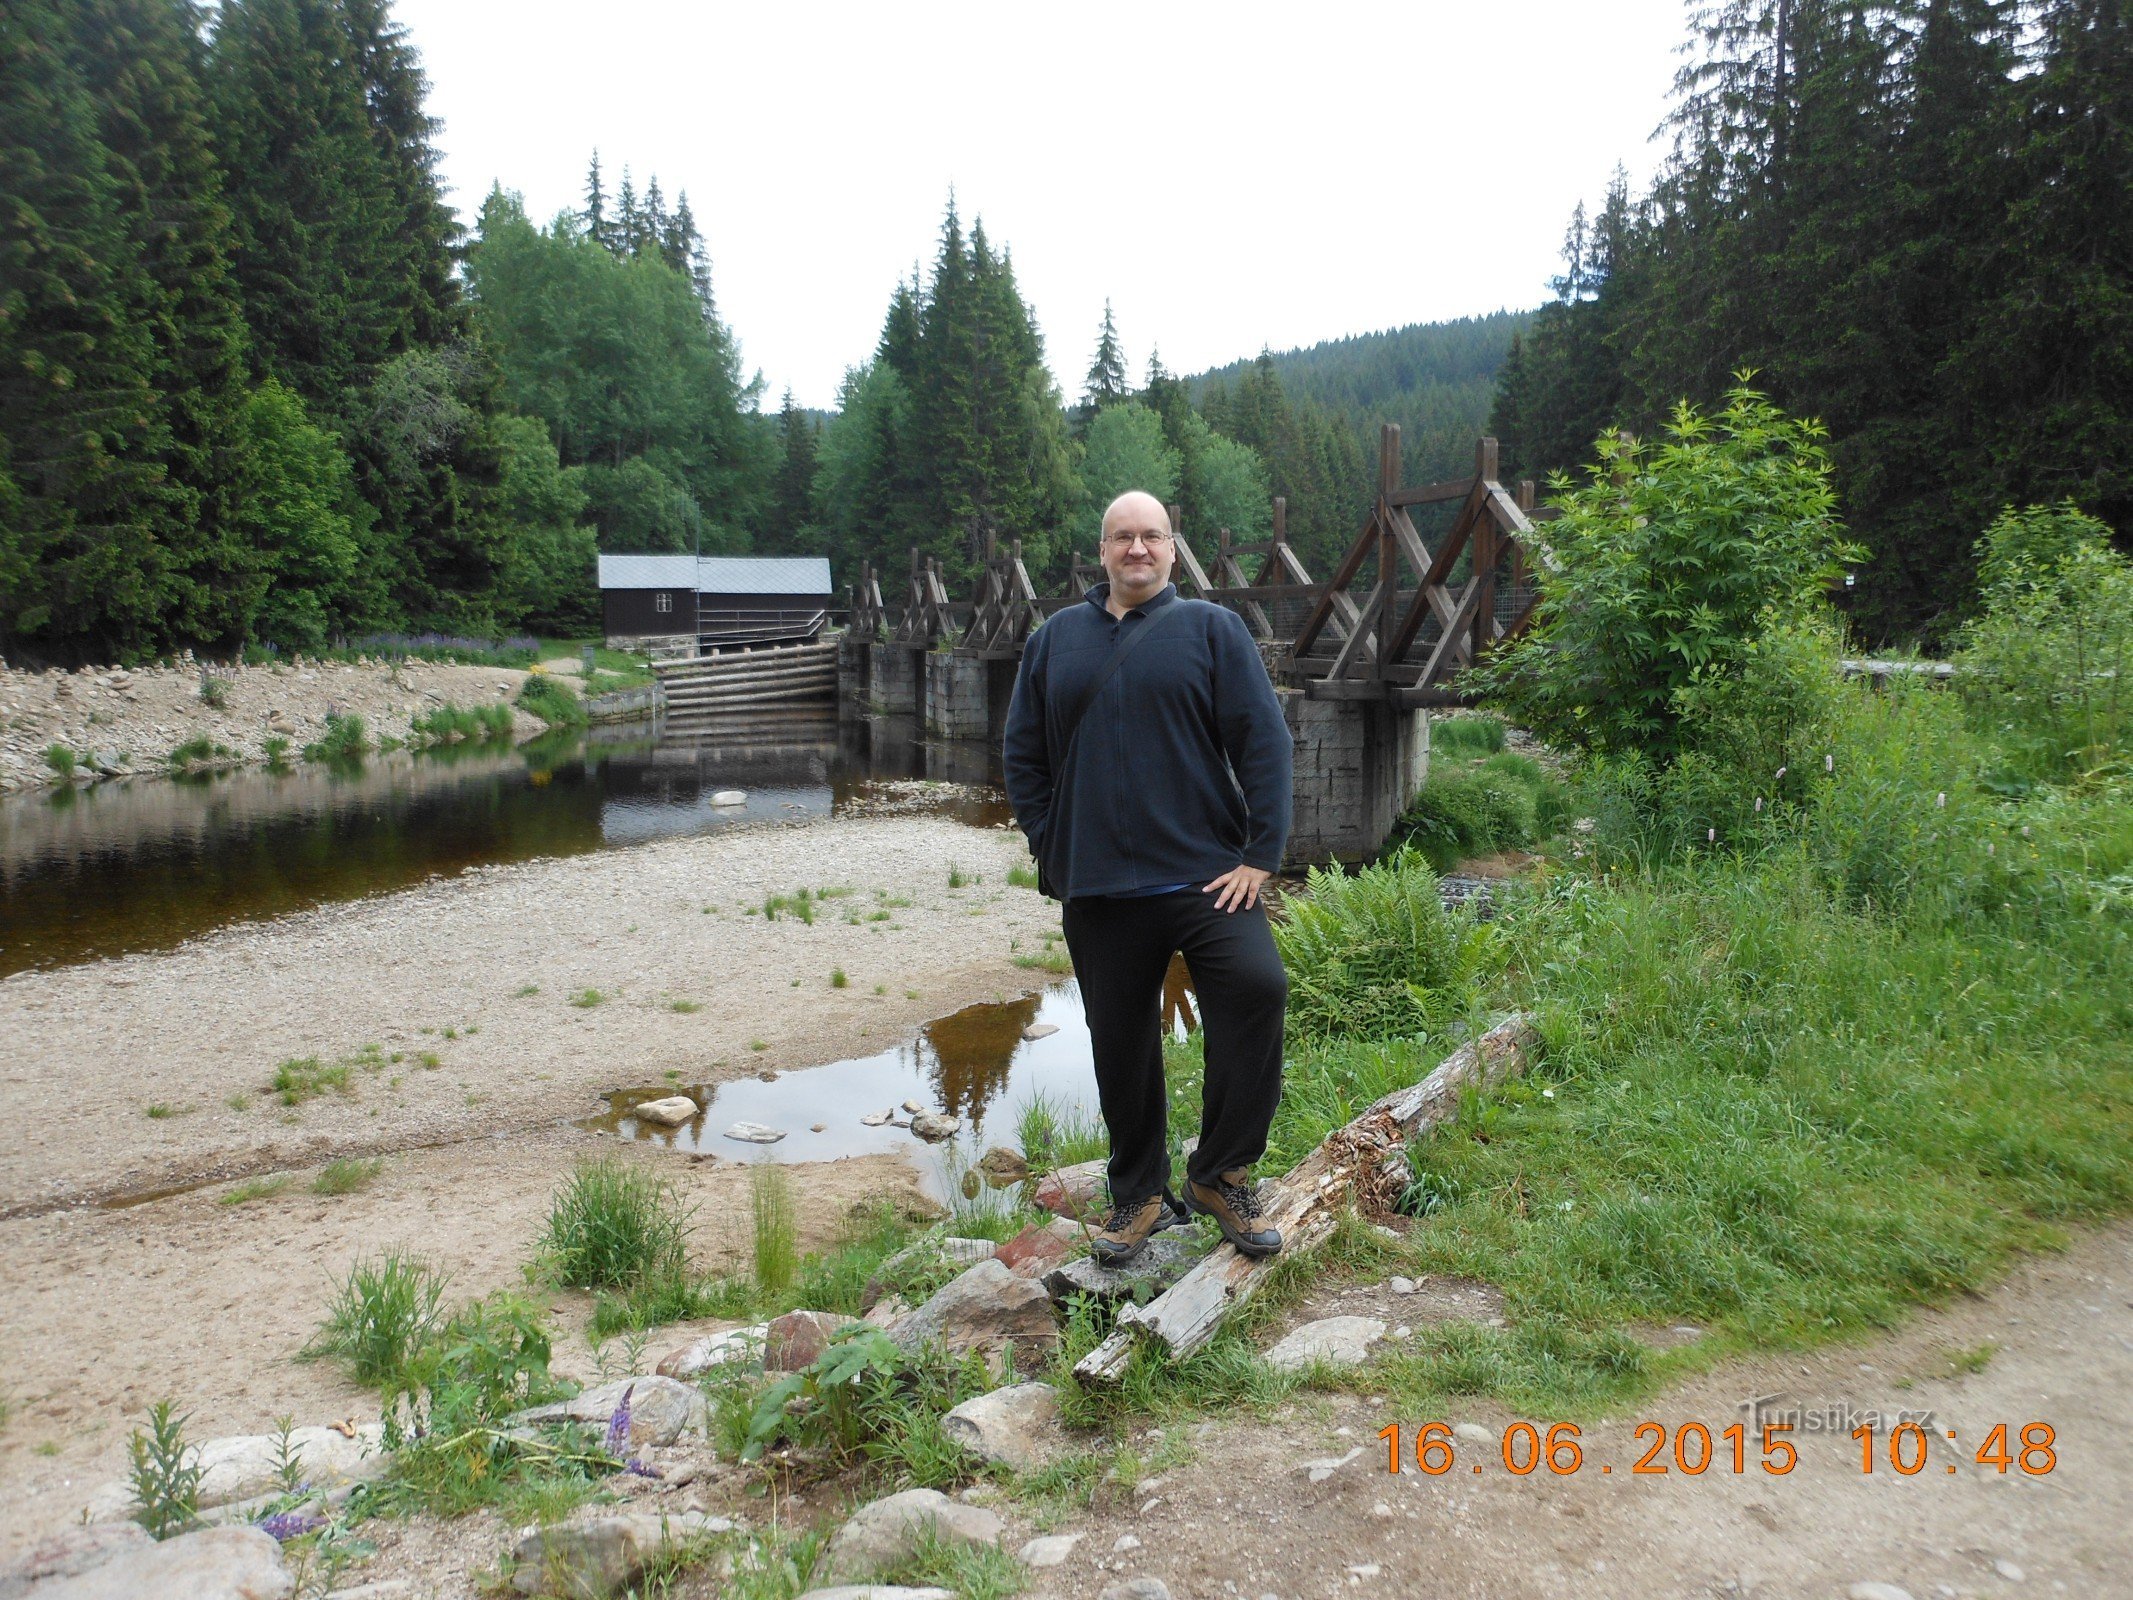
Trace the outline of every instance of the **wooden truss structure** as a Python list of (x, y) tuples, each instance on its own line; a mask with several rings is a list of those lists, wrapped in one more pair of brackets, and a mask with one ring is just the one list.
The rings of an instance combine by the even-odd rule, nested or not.
[[(1536, 509), (1530, 480), (1511, 490), (1498, 481), (1497, 442), (1479, 440), (1473, 476), (1415, 488), (1400, 484), (1400, 429), (1388, 424), (1381, 432), (1378, 494), (1360, 533), (1329, 580), (1315, 583), (1287, 541), (1285, 500), (1274, 499), (1271, 538), (1239, 543), (1221, 528), (1206, 565), (1186, 537), (1178, 506), (1170, 507), (1179, 591), (1236, 610), (1257, 638), (1277, 680), (1300, 685), (1314, 698), (1373, 699), (1403, 706), (1458, 704), (1453, 676), (1529, 624), (1538, 595), (1535, 567), (1548, 561), (1534, 528), (1551, 514)], [(985, 659), (1014, 659), (1043, 618), (1080, 601), (1103, 576), (1100, 564), (1077, 552), (1060, 593), (1038, 595), (1016, 540), (1003, 551), (988, 537), (971, 602), (950, 600), (938, 560), (913, 548), (905, 605), (894, 614), (883, 603), (879, 574), (863, 563), (850, 608), (854, 633), (915, 649), (948, 648)], [(1409, 515), (1410, 507), (1453, 506), (1451, 523), (1432, 551)], [(1367, 595), (1355, 592), (1367, 567), (1376, 573)]]

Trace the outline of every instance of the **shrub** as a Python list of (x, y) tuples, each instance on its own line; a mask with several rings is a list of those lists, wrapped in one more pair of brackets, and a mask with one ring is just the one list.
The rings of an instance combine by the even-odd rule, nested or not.
[(1841, 564), (1862, 554), (1839, 534), (1821, 425), (1788, 418), (1747, 386), (1745, 372), (1715, 417), (1685, 403), (1677, 408), (1657, 446), (1603, 434), (1585, 486), (1557, 478), (1553, 497), (1560, 513), (1543, 534), (1555, 559), (1532, 628), (1479, 669), (1474, 683), (1497, 698), (1517, 722), (1565, 749), (1639, 751), (1665, 762), (1694, 741), (1682, 691), (1741, 673), (1757, 640), (1822, 615), (1826, 588)]
[(346, 1359), (352, 1376), (361, 1383), (386, 1385), (396, 1382), (438, 1324), (445, 1279), (423, 1259), (401, 1251), (388, 1251), (373, 1260), (358, 1260), (336, 1293), (316, 1334), (302, 1353), (308, 1357), (331, 1355)]
[(197, 1525), (198, 1488), (203, 1474), (195, 1449), (184, 1442), (182, 1429), (187, 1418), (176, 1414), (174, 1402), (166, 1399), (151, 1406), (148, 1431), (135, 1430), (129, 1441), (133, 1517), (158, 1541), (183, 1532)]
[(203, 735), (186, 741), (171, 750), (166, 758), (167, 764), (174, 769), (182, 769), (195, 765), (235, 760), (236, 751)]
[(411, 719), (409, 743), (416, 746), (509, 739), (514, 726), (511, 708), (502, 702), (490, 702), (471, 709), (444, 704)]
[(684, 1275), (688, 1213), (673, 1185), (641, 1167), (609, 1156), (582, 1162), (553, 1200), (540, 1252), (547, 1271), (560, 1283), (583, 1288), (612, 1288), (637, 1282)]
[(62, 778), (71, 777), (78, 764), (78, 757), (72, 749), (62, 744), (54, 743), (47, 747), (43, 753), (43, 758), (48, 768)]
[(1471, 963), (1463, 939), (1442, 908), (1436, 877), (1419, 854), (1406, 849), (1352, 876), (1314, 868), (1309, 874), (1307, 895), (1288, 901), (1286, 918), (1273, 930), (1290, 981), (1289, 1028), (1301, 1043), (1342, 1037), (1385, 1038), (1418, 1033), (1435, 1017), (1463, 1002)]
[(1417, 850), (1439, 871), (1448, 871), (1465, 858), (1534, 842), (1539, 827), (1539, 792), (1547, 785), (1536, 764), (1526, 760), (1534, 776), (1529, 782), (1523, 772), (1485, 766), (1474, 771), (1431, 773), (1400, 822), (1399, 837)]
[(1994, 733), (2026, 775), (2048, 779), (2082, 773), (2124, 757), (2133, 722), (2133, 696), (2126, 691), (2127, 672), (2133, 669), (2133, 563), (2111, 546), (2108, 528), (2067, 505), (2004, 510), (1978, 545), (1984, 614), (1961, 633), (1956, 684), (1977, 720)]
[(280, 767), (284, 765), (291, 742), (288, 737), (281, 735), (271, 735), (262, 740), (262, 750), (268, 765), (272, 767)]

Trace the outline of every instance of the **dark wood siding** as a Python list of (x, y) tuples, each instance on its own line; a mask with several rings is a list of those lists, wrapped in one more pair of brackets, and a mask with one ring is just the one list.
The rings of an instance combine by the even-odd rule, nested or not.
[[(633, 590), (611, 589), (602, 591), (604, 632), (610, 636), (635, 636), (694, 633), (696, 625), (696, 601), (692, 591), (685, 589)], [(665, 599), (666, 609), (660, 609), (661, 596)]]

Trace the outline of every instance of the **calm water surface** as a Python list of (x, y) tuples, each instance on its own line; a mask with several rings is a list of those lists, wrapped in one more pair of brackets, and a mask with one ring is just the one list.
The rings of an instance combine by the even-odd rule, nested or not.
[[(712, 831), (743, 821), (796, 820), (865, 811), (887, 780), (928, 779), (996, 785), (998, 755), (987, 746), (923, 741), (909, 718), (844, 724), (824, 719), (783, 725), (774, 735), (697, 733), (678, 739), (651, 724), (593, 728), (588, 736), (541, 740), (515, 749), (465, 745), (417, 754), (396, 751), (347, 768), (300, 764), (278, 773), (255, 768), (199, 779), (138, 778), (0, 799), (0, 975), (165, 947), (235, 921), (272, 916), (411, 884), (481, 864), (578, 853)], [(944, 800), (948, 813), (981, 826), (1006, 820), (1004, 800)], [(711, 795), (727, 788), (746, 792), (743, 806), (713, 807)]]

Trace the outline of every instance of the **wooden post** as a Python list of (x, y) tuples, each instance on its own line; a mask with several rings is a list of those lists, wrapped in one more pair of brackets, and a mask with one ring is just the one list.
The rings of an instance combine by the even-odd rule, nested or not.
[(1401, 473), (1401, 431), (1398, 425), (1387, 423), (1381, 427), (1378, 504), (1376, 509), (1380, 582), (1376, 636), (1371, 676), (1381, 681), (1385, 678), (1389, 652), (1396, 625), (1399, 560), (1390, 499), (1398, 491)]
[[(1496, 571), (1500, 558), (1500, 542), (1494, 504), (1485, 504), (1475, 523), (1472, 545), (1472, 582), (1479, 586), (1473, 614), (1467, 660), (1477, 663), (1494, 637)], [(1476, 445), (1476, 480), (1493, 486), (1499, 470), (1499, 450), (1496, 438), (1484, 436)]]

